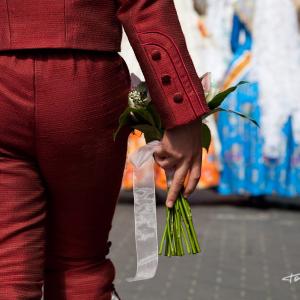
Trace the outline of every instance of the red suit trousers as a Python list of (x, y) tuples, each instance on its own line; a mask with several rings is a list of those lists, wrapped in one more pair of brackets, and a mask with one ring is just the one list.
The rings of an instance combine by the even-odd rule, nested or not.
[(113, 131), (117, 128), (119, 115), (127, 107), (127, 95), (130, 88), (130, 76), (125, 62), (118, 53), (70, 49), (31, 49), (27, 50), (12, 50), (0, 52), (0, 300), (40, 300), (44, 289), (44, 300), (110, 300), (115, 272), (112, 262), (106, 258), (109, 248), (108, 238), (117, 199), (119, 194), (125, 162), (129, 127), (122, 131), (114, 143), (113, 138)]

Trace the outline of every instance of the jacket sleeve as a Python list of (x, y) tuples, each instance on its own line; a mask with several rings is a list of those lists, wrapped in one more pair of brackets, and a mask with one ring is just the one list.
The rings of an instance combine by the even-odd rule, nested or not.
[(124, 28), (145, 77), (153, 103), (160, 114), (164, 127), (168, 129), (177, 126), (186, 124), (199, 118), (209, 110), (205, 100), (203, 88), (197, 74), (191, 58), (188, 52), (185, 38), (180, 25), (173, 0), (119, 0), (119, 7), (117, 16)]

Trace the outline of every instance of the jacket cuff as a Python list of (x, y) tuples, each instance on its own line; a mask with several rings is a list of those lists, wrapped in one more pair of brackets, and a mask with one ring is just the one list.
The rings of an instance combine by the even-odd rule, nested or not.
[(176, 126), (184, 125), (197, 119), (209, 111), (205, 98), (203, 88), (195, 70), (191, 67), (188, 68), (188, 64), (192, 67), (192, 61), (188, 54), (184, 59), (176, 46), (168, 36), (158, 32), (149, 32), (145, 33), (138, 33), (138, 37), (144, 52), (143, 58), (146, 58), (148, 65), (145, 69), (144, 74), (148, 84), (150, 94), (153, 102), (161, 116), (164, 128), (169, 129)]

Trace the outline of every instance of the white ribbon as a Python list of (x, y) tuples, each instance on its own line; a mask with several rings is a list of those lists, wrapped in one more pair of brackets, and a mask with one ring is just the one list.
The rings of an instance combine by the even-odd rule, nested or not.
[(154, 170), (154, 161), (153, 154), (156, 148), (160, 145), (161, 141), (155, 140), (138, 149), (137, 151), (130, 155), (129, 160), (133, 165), (133, 184), (134, 206), (135, 228), (135, 236), (137, 259), (137, 269), (135, 277), (126, 279), (130, 282), (149, 279), (155, 276), (158, 265), (158, 247), (157, 230), (156, 207), (155, 189)]

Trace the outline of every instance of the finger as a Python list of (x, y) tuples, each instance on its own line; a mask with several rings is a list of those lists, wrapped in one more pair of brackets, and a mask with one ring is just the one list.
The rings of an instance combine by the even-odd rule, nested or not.
[(202, 156), (203, 155), (198, 155), (194, 158), (187, 183), (183, 194), (185, 198), (186, 198), (192, 194), (196, 188), (199, 182), (201, 175)]
[(165, 150), (166, 149), (162, 147), (158, 147), (153, 153), (154, 158), (157, 159), (163, 159), (169, 156), (169, 153)]
[(170, 157), (163, 159), (159, 157), (156, 157), (155, 160), (158, 165), (162, 168), (164, 169), (168, 169), (172, 168), (178, 163), (177, 159), (176, 159), (172, 157)]
[(169, 157), (170, 157), (174, 158), (178, 160), (178, 162), (182, 160), (184, 158), (182, 153), (178, 153), (174, 151), (170, 150), (163, 146), (161, 146), (157, 148), (158, 149), (154, 151), (153, 156), (159, 158), (163, 159)]
[(171, 208), (174, 204), (181, 189), (184, 183), (185, 178), (187, 175), (188, 171), (190, 167), (190, 163), (187, 161), (186, 161), (183, 163), (175, 170), (174, 177), (171, 184), (170, 188), (168, 192), (166, 203), (167, 206)]

